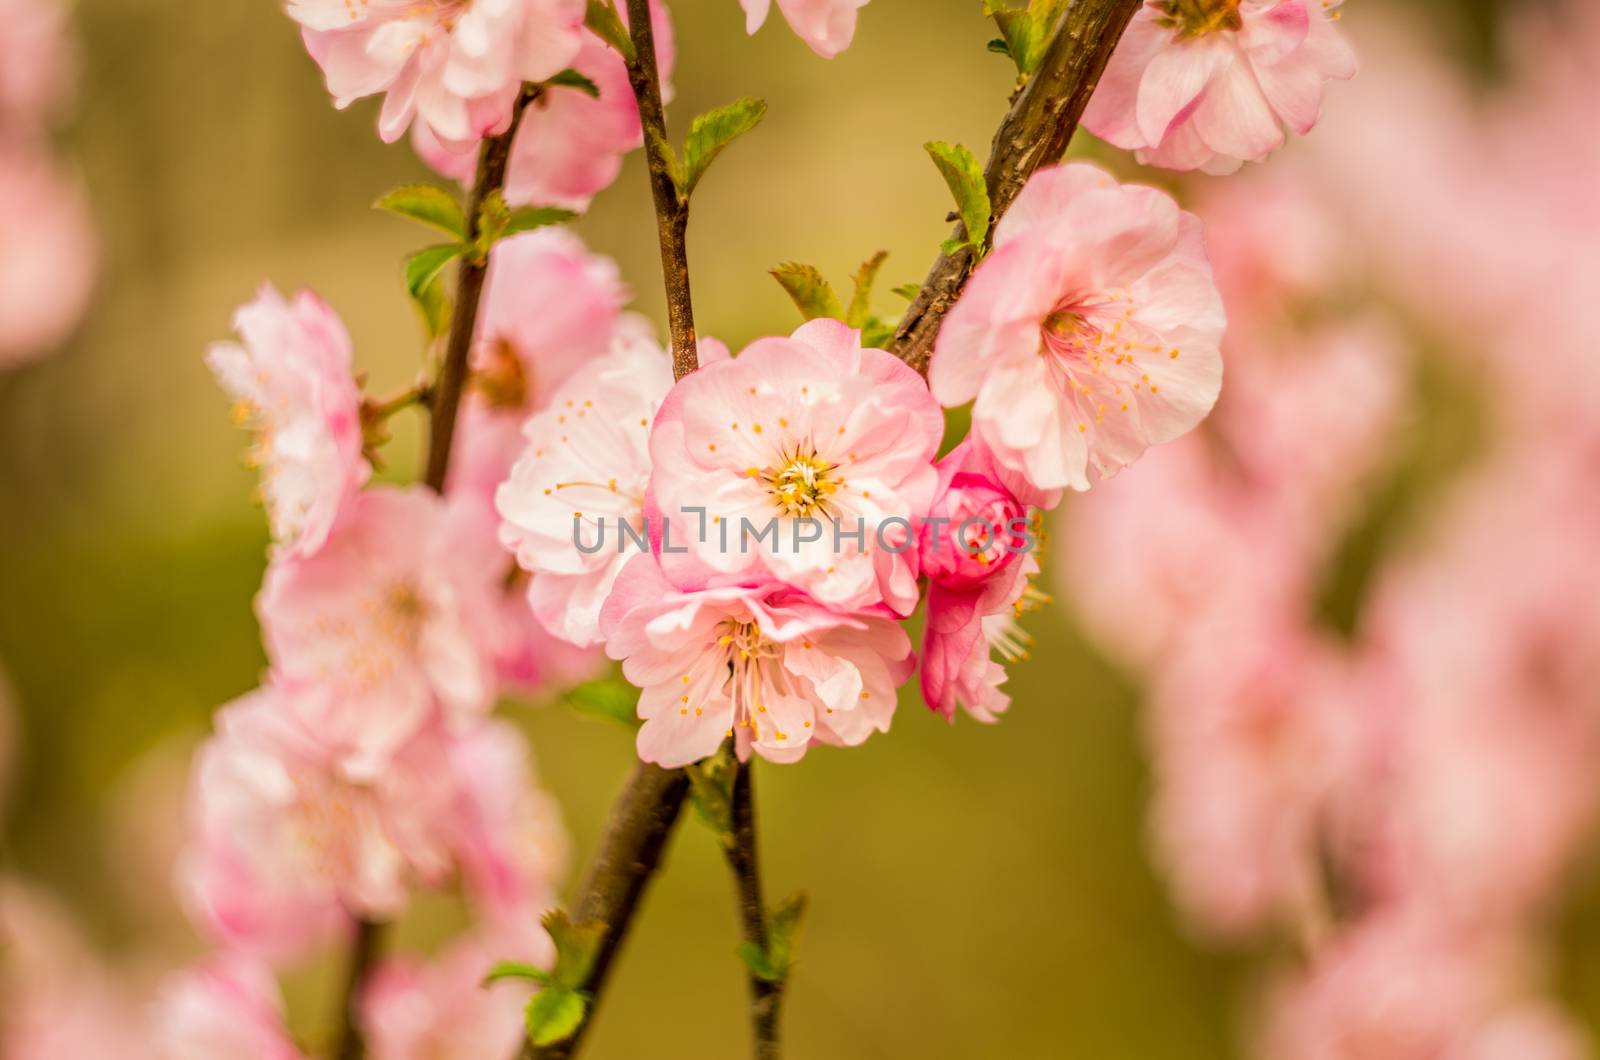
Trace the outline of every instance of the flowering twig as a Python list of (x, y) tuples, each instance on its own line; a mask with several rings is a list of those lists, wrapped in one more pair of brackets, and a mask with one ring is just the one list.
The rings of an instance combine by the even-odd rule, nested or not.
[[(724, 850), (737, 887), (742, 930), (746, 944), (763, 956), (769, 952), (770, 941), (758, 854), (751, 762), (746, 761), (738, 766), (734, 776), (730, 802), (731, 810), (730, 831)], [(786, 975), (763, 975), (753, 966), (749, 970), (753, 1048), (755, 1060), (777, 1060), (780, 1054), (780, 1015)]]
[[(987, 239), (992, 240), (993, 229), (1035, 170), (1061, 160), (1114, 49), (1143, 0), (1074, 0), (1063, 14), (1039, 67), (1016, 95), (994, 138), (984, 174), (992, 204), (992, 220)], [(957, 239), (963, 243), (936, 259), (918, 295), (900, 323), (890, 349), (915, 369), (925, 374), (942, 319), (958, 298), (977, 262), (977, 251), (965, 242), (964, 229), (957, 228)]]
[(359, 919), (357, 923), (351, 949), (341, 1012), (342, 1026), (334, 1054), (335, 1060), (359, 1060), (364, 1054), (364, 1042), (362, 1037), (359, 1010), (362, 988), (379, 955), (383, 925), (366, 919)]

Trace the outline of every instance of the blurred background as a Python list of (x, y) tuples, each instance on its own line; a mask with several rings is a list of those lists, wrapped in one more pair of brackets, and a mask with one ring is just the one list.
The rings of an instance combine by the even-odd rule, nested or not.
[[(94, 293), (77, 331), (52, 354), (0, 369), (0, 699), (0, 869), (58, 900), (95, 950), (137, 985), (198, 951), (171, 889), (189, 759), (216, 706), (256, 685), (264, 661), (250, 604), (263, 568), (266, 533), (225, 401), (200, 359), (261, 281), (319, 291), (345, 319), (374, 393), (405, 385), (420, 363), (422, 335), (399, 278), (418, 232), (369, 208), (384, 189), (429, 177), (406, 144), (379, 143), (372, 100), (335, 112), (293, 26), (271, 0), (206, 5), (168, 0), (81, 0), (72, 16), (80, 50), (77, 95), (55, 151), (82, 179), (99, 248)], [(1000, 725), (943, 724), (908, 693), (891, 736), (759, 772), (768, 888), (812, 895), (786, 1022), (794, 1057), (1058, 1057), (1201, 1058), (1243, 1055), (1252, 1000), (1286, 944), (1270, 931), (1219, 940), (1174, 903), (1147, 825), (1154, 783), (1145, 741), (1145, 677), (1084, 630), (1070, 584), (1057, 583), (1057, 605), (1027, 617), (1034, 658), (1013, 668), (1013, 709)], [(825, 64), (775, 23), (750, 40), (733, 0), (676, 4), (679, 50), (672, 123), (744, 94), (766, 97), (771, 111), (758, 133), (727, 154), (697, 199), (690, 253), (700, 329), (738, 348), (755, 336), (791, 330), (798, 317), (766, 270), (787, 259), (815, 263), (839, 282), (872, 251), (889, 250), (878, 310), (898, 311), (889, 287), (920, 281), (946, 229), (947, 193), (919, 147), (934, 138), (986, 148), (1014, 76), (975, 0), (872, 0), (851, 50)], [(744, 990), (729, 881), (710, 832), (687, 818), (610, 989), (586, 1054), (596, 1058), (744, 1056)], [(1352, 625), (1374, 570), (1408, 522), (1426, 518), (1440, 485), (1489, 446), (1466, 338), (1402, 304), (1398, 343), (1408, 351), (1400, 462), (1379, 475), (1328, 551), (1318, 606), (1331, 627)], [(1395, 110), (1427, 115), (1420, 95), (1449, 97), (1466, 113), (1516, 77), (1506, 13), (1538, 3), (1351, 1), (1344, 14), (1373, 82), (1420, 94), (1388, 99)], [(544, 782), (563, 804), (581, 866), (632, 757), (627, 733), (555, 705), (509, 704), (505, 711), (531, 733)], [(1600, 885), (1581, 856), (1567, 863), (1550, 916), (1550, 988), (1582, 1025), (1600, 1022)], [(576, 228), (594, 250), (617, 258), (643, 313), (663, 321), (656, 246), (643, 168), (637, 155)], [(1409, 143), (1380, 95), (1357, 84), (1330, 86), (1327, 121), (1306, 146), (1342, 153), (1347, 170), (1419, 180), (1383, 150)], [(1411, 297), (1362, 258), (1337, 310), (1355, 315)], [(288, 985), (291, 1019), (302, 1029), (325, 1019), (333, 966), (299, 972)], [(1204, 204), (1214, 182), (1173, 182), (1087, 140), (1074, 149)], [(1342, 228), (1367, 191), (1335, 170), (1319, 201)], [(458, 914), (423, 902), (399, 942), (425, 948)], [(386, 478), (415, 476), (416, 423), (401, 418)], [(1402, 209), (1365, 233), (1412, 224), (1407, 243), (1426, 244), (1446, 221)], [(1416, 66), (1412, 30), (1421, 27), (1429, 65)], [(1388, 122), (1389, 140), (1362, 130)]]

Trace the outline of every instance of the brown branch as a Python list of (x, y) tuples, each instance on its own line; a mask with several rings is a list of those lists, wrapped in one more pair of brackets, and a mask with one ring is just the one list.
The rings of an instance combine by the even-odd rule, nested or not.
[(383, 925), (364, 919), (356, 921), (356, 932), (352, 943), (340, 1014), (342, 1025), (333, 1057), (337, 1060), (360, 1060), (364, 1055), (364, 1042), (361, 1030), (360, 1009), (362, 993), (368, 976), (377, 962), (382, 939)]
[[(764, 952), (768, 951), (769, 937), (758, 853), (751, 763), (745, 761), (736, 768), (731, 795), (731, 832), (725, 845), (725, 855), (735, 880), (744, 939)], [(780, 1053), (780, 1016), (785, 983), (762, 978), (751, 969), (748, 977), (751, 999), (753, 1054), (756, 1060), (778, 1060)]]
[[(448, 471), (459, 407), (468, 372), (470, 355), (476, 332), (479, 307), (489, 260), (476, 260), (470, 254), (459, 260), (456, 295), (444, 359), (432, 391), (428, 453), (425, 483), (436, 491), (442, 491)], [(512, 142), (527, 106), (542, 92), (537, 86), (525, 86), (514, 106), (511, 123), (506, 131), (485, 141), (480, 149), (476, 178), (467, 205), (467, 245), (475, 243), (480, 233), (482, 206), (491, 194), (503, 190)]]
[(591, 1000), (582, 1023), (570, 1038), (544, 1047), (525, 1046), (522, 1055), (526, 1060), (565, 1060), (575, 1054), (599, 1004), (607, 975), (624, 941), (648, 883), (660, 865), (664, 848), (679, 816), (690, 785), (684, 770), (666, 770), (640, 761), (613, 807), (596, 858), (571, 912), (574, 923), (598, 922), (607, 926), (589, 976), (580, 988)]
[[(985, 174), (993, 209), (990, 234), (1034, 171), (1061, 160), (1114, 49), (1143, 0), (1074, 0), (1064, 13), (1039, 68), (1017, 95), (994, 138)], [(977, 263), (970, 246), (938, 256), (917, 297), (902, 320), (890, 349), (908, 364), (925, 375), (941, 322), (960, 294)], [(956, 238), (965, 239), (964, 229), (958, 225)]]
[(698, 368), (696, 338), (687, 260), (687, 231), (689, 211), (687, 197), (681, 194), (673, 174), (675, 168), (667, 136), (649, 0), (627, 0), (629, 32), (634, 54), (627, 64), (630, 83), (638, 104), (657, 223), (675, 377), (680, 379)]

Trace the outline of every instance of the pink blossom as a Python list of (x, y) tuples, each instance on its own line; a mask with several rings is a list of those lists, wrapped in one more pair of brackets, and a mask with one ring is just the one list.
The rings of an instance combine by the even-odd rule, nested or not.
[(680, 591), (669, 584), (653, 556), (637, 554), (624, 569), (601, 616), (608, 654), (623, 661), (623, 673), (642, 690), (638, 710), (644, 721), (636, 742), (640, 758), (672, 769), (711, 755), (725, 739), (734, 738), (741, 759), (753, 750), (774, 762), (798, 761), (813, 742), (858, 745), (874, 731), (887, 731), (895, 708), (895, 689), (909, 676), (915, 660), (901, 625), (876, 613), (840, 614), (787, 587), (773, 584)]
[(190, 820), (191, 846), (179, 869), (186, 902), (197, 925), (221, 943), (275, 960), (294, 958), (338, 931), (352, 916), (391, 917), (403, 909), (414, 881), (438, 879), (450, 864), (440, 825), (455, 796), (440, 736), (423, 733), (394, 756), (382, 775), (363, 782), (349, 778), (314, 733), (301, 724), (295, 699), (315, 691), (270, 685), (234, 702), (217, 715), (217, 732), (199, 753), (191, 793)]
[[(737, 358), (707, 364), (680, 382), (662, 407), (650, 436), (654, 497), (669, 521), (674, 548), (688, 546), (692, 563), (668, 566), (675, 582), (688, 585), (693, 563), (702, 567), (703, 582), (727, 583), (766, 574), (797, 587), (829, 606), (851, 610), (882, 602), (904, 615), (917, 603), (909, 530), (930, 504), (937, 476), (930, 462), (943, 434), (943, 418), (922, 380), (902, 362), (884, 351), (861, 347), (859, 332), (824, 318), (802, 326), (789, 338), (758, 339)], [(861, 540), (835, 534), (835, 525), (846, 532), (865, 530)], [(771, 524), (777, 531), (761, 541), (753, 537)]]
[(270, 969), (244, 956), (232, 954), (216, 956), (172, 978), (163, 989), (155, 1007), (154, 1040), (163, 1060), (215, 1060), (224, 1056), (233, 1060), (299, 1060), (303, 1055), (290, 1039), (284, 1026), (281, 995)]
[(496, 694), (494, 648), (500, 582), (506, 573), (504, 557), (482, 546), (473, 511), (448, 504), (427, 489), (381, 487), (358, 493), (321, 551), (312, 556), (279, 559), (270, 565), (258, 603), (266, 646), (276, 672), (289, 680), (326, 686), (328, 693), (294, 703), (328, 746), (338, 749), (347, 768), (369, 775), (381, 769), (386, 757), (426, 725), (439, 708), (455, 724), (489, 710)]
[[(513, 142), (505, 189), (506, 199), (513, 204), (553, 205), (581, 211), (587, 209), (594, 196), (617, 179), (624, 156), (643, 144), (637, 106), (622, 58), (590, 31), (585, 31), (577, 54), (568, 65), (590, 79), (600, 91), (597, 99), (577, 89), (550, 87), (527, 107)], [(420, 123), (413, 127), (413, 142), (421, 158), (442, 174), (464, 182), (471, 179), (476, 169), (476, 143), (467, 150), (451, 150)], [(664, 101), (670, 101), (675, 49), (671, 22), (664, 4), (652, 2), (656, 50)], [(626, 10), (620, 5), (617, 11), (626, 23)]]
[(286, 556), (311, 556), (324, 545), (338, 515), (371, 473), (362, 451), (360, 396), (353, 378), (351, 341), (337, 315), (313, 293), (303, 291), (288, 303), (269, 285), (263, 285), (256, 300), (238, 309), (234, 321), (243, 343), (217, 343), (207, 353), (207, 363), (224, 389), (235, 399), (234, 420), (255, 430), (258, 441), (249, 458), (262, 470), (261, 493), (274, 536)]
[(69, 337), (86, 309), (95, 282), (97, 247), (83, 192), (77, 180), (36, 148), (12, 144), (0, 147), (0, 243), (9, 249), (0, 261), (0, 370), (53, 351)]
[[(634, 345), (592, 362), (553, 395), (549, 407), (527, 421), (522, 455), (495, 498), (502, 519), (501, 539), (530, 574), (529, 599), (535, 615), (550, 633), (578, 645), (598, 644), (600, 610), (629, 554), (621, 547), (624, 523), (647, 540), (642, 513), (652, 470), (648, 441), (650, 426), (673, 383), (671, 364), (661, 350)], [(582, 525), (591, 540), (602, 521), (616, 544), (585, 553), (575, 540), (575, 526)]]
[(342, 109), (357, 99), (379, 93), (386, 94), (377, 129), (385, 143), (397, 140), (416, 118), (441, 143), (461, 147), (508, 128), (514, 103), (525, 81), (543, 81), (568, 66), (579, 50), (585, 9), (583, 0), (420, 0), (290, 0), (286, 12), (301, 25), (306, 48), (322, 69), (336, 106)]
[(1219, 392), (1222, 366), (1218, 347), (1226, 321), (1201, 241), (1200, 222), (1158, 189), (1120, 185), (1093, 165), (1075, 163), (1035, 173), (997, 229), (994, 250), (980, 266), (940, 330), (928, 377), (935, 396), (948, 408), (974, 400), (973, 434), (1001, 468), (1021, 477), (1037, 490), (1084, 489), (1134, 462), (1148, 446), (1170, 441), (1192, 429), (1210, 410)]
[(67, 4), (59, 0), (0, 0), (0, 116), (8, 127), (34, 131), (48, 124), (70, 97), (76, 73), (76, 56), (67, 29)]
[(482, 981), (497, 960), (508, 958), (497, 938), (493, 943), (469, 937), (456, 942), (430, 964), (409, 957), (385, 961), (374, 973), (362, 998), (361, 1008), (368, 1053), (375, 1060), (477, 1060), (484, 1057), (513, 1057), (527, 1034), (520, 1014), (529, 992), (515, 983), (502, 983), (486, 989)]
[[(859, 9), (871, 0), (776, 0), (780, 11), (794, 32), (819, 56), (831, 59), (850, 46), (855, 32)], [(764, 24), (774, 0), (739, 0), (745, 12), (747, 33), (754, 34)]]
[(1172, 169), (1230, 173), (1244, 161), (1259, 161), (1284, 144), (1284, 128), (1306, 135), (1319, 120), (1326, 81), (1354, 77), (1357, 67), (1356, 57), (1334, 25), (1343, 0), (1147, 0), (1118, 46), (1084, 116), (1085, 127), (1116, 146), (1136, 151), (1140, 162)]

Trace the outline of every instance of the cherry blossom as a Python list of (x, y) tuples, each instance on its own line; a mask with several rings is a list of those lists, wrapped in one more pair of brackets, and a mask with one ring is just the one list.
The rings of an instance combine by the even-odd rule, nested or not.
[(303, 1055), (285, 1032), (279, 989), (269, 968), (240, 954), (224, 954), (212, 958), (173, 977), (163, 989), (155, 1004), (153, 1038), (162, 1060), (213, 1060), (222, 1056), (242, 1060), (301, 1060)]
[(456, 941), (430, 964), (408, 956), (385, 961), (372, 975), (362, 996), (361, 1009), (368, 1054), (375, 1060), (469, 1060), (473, 1058), (514, 1056), (527, 1034), (520, 1014), (527, 1000), (527, 990), (514, 983), (496, 984), (491, 990), (483, 987), (484, 978), (497, 960), (504, 959), (503, 944), (469, 937)]
[(509, 126), (515, 101), (525, 81), (539, 82), (568, 67), (580, 48), (585, 6), (581, 0), (343, 0), (289, 0), (286, 13), (300, 25), (306, 48), (322, 69), (336, 106), (342, 109), (358, 99), (380, 93), (386, 94), (377, 129), (384, 142), (394, 142), (416, 119), (438, 142), (462, 149), (486, 135), (499, 133)]
[(68, 5), (60, 0), (0, 0), (0, 87), (0, 121), (10, 128), (24, 130), (31, 134), (54, 118), (71, 96), (76, 72), (76, 54), (67, 32)]
[[(859, 10), (871, 0), (776, 0), (778, 8), (794, 32), (820, 57), (833, 58), (850, 46), (855, 33)], [(764, 25), (774, 0), (739, 0), (746, 14), (746, 30), (752, 35)]]
[(1083, 490), (1134, 462), (1148, 446), (1170, 441), (1192, 429), (1210, 410), (1220, 390), (1222, 365), (1218, 348), (1225, 321), (1201, 240), (1199, 221), (1155, 188), (1121, 185), (1093, 165), (1075, 163), (1035, 173), (996, 230), (995, 249), (983, 262), (941, 327), (928, 377), (934, 394), (947, 408), (975, 400), (972, 433), (999, 466), (1040, 491)]
[(591, 552), (579, 547), (574, 526), (587, 525), (593, 535), (597, 520), (606, 522), (614, 539), (622, 536), (624, 524), (647, 540), (643, 511), (652, 468), (648, 443), (650, 426), (673, 383), (671, 364), (662, 350), (634, 344), (591, 363), (554, 394), (547, 409), (531, 418), (526, 425), (523, 454), (495, 496), (502, 519), (501, 540), (533, 576), (527, 589), (533, 612), (550, 633), (580, 646), (599, 643), (599, 612), (629, 554), (621, 547), (607, 547)]
[(915, 661), (902, 626), (877, 613), (839, 614), (797, 591), (775, 583), (684, 591), (674, 588), (651, 555), (637, 555), (625, 567), (601, 616), (608, 654), (622, 661), (625, 677), (642, 689), (638, 709), (644, 724), (636, 738), (640, 758), (671, 769), (713, 754), (725, 739), (734, 738), (741, 759), (753, 751), (774, 762), (797, 762), (814, 742), (857, 746), (875, 731), (887, 731), (895, 708), (895, 690), (910, 674)]
[(690, 550), (682, 562), (662, 548), (663, 562), (677, 584), (730, 584), (762, 572), (802, 589), (822, 603), (848, 611), (885, 601), (897, 614), (908, 614), (917, 601), (910, 530), (931, 502), (937, 476), (930, 462), (943, 435), (943, 418), (922, 380), (900, 360), (881, 350), (861, 347), (859, 333), (834, 320), (819, 319), (802, 326), (790, 337), (754, 341), (737, 358), (709, 363), (679, 383), (662, 407), (650, 436), (654, 497), (668, 522), (669, 548)]
[(1083, 117), (1085, 127), (1116, 146), (1135, 151), (1141, 162), (1171, 169), (1231, 173), (1245, 161), (1261, 161), (1285, 142), (1284, 126), (1304, 136), (1319, 120), (1326, 81), (1352, 78), (1357, 70), (1356, 57), (1335, 26), (1342, 0), (1146, 0), (1119, 44)]
[(257, 440), (249, 459), (262, 470), (261, 494), (274, 536), (285, 556), (310, 556), (323, 546), (340, 511), (371, 474), (362, 452), (360, 397), (353, 378), (351, 340), (336, 314), (314, 294), (302, 291), (289, 303), (269, 285), (263, 285), (256, 300), (238, 309), (234, 324), (243, 342), (214, 344), (206, 360), (221, 386), (235, 399), (234, 420), (254, 430)]
[(66, 340), (82, 316), (92, 292), (96, 271), (97, 247), (84, 196), (77, 180), (35, 147), (0, 143), (0, 243), (11, 249), (0, 262), (0, 370), (50, 352)]

